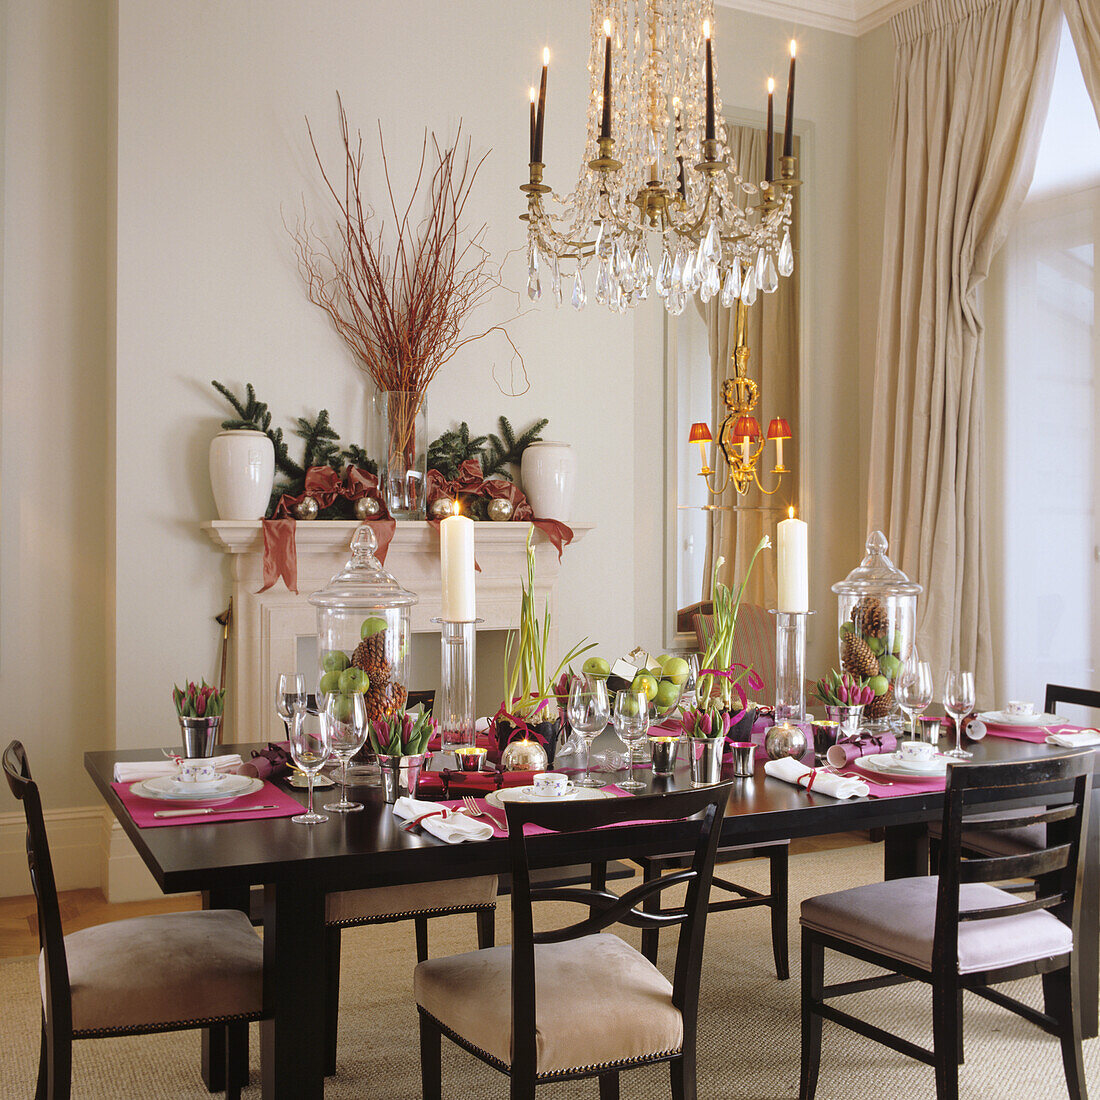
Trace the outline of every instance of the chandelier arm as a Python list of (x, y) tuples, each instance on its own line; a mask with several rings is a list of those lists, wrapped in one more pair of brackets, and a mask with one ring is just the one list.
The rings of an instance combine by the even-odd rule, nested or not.
[(765, 495), (771, 496), (777, 493), (782, 483), (782, 476), (780, 473), (774, 488), (770, 490), (764, 488), (761, 483), (757, 473), (754, 469), (753, 474), (753, 478), (758, 489)]

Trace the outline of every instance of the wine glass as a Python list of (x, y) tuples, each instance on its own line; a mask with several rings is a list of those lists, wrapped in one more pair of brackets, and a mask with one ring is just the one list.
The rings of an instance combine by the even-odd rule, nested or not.
[(590, 787), (600, 786), (599, 782), (590, 777), (591, 751), (592, 742), (607, 725), (610, 713), (605, 679), (585, 676), (574, 676), (570, 683), (566, 709), (566, 715), (570, 726), (580, 737), (584, 743), (586, 755), (586, 765), (584, 777), (575, 781), (577, 786)]
[(635, 745), (645, 737), (649, 726), (649, 702), (646, 693), (630, 690), (621, 690), (616, 693), (612, 714), (612, 722), (619, 737), (628, 745), (627, 766), (629, 774), (626, 780), (619, 782), (618, 786), (629, 790), (642, 789), (645, 785), (633, 778), (634, 754)]
[(306, 701), (306, 692), (305, 677), (300, 674), (279, 674), (276, 695), (276, 709), (278, 716), (282, 719), (289, 738), (292, 710), (295, 702), (299, 701), (304, 705)]
[(364, 694), (360, 693), (331, 692), (325, 698), (321, 722), (327, 726), (330, 754), (341, 764), (341, 796), (337, 802), (325, 805), (323, 809), (341, 813), (348, 813), (362, 810), (364, 805), (349, 800), (347, 796), (347, 773), (350, 760), (365, 744), (369, 727), (367, 719)]
[(306, 774), (308, 785), (308, 804), (306, 813), (294, 816), (291, 820), (297, 823), (311, 824), (328, 821), (327, 815), (314, 812), (314, 777), (329, 757), (328, 724), (315, 706), (311, 708), (306, 700), (293, 703), (290, 740), (292, 756), (297, 767)]
[(975, 691), (973, 675), (970, 671), (952, 670), (948, 673), (944, 688), (943, 703), (945, 709), (955, 722), (956, 732), (955, 748), (948, 751), (946, 755), (963, 759), (972, 757), (972, 753), (961, 748), (961, 720), (972, 711), (975, 701)]
[(900, 708), (904, 711), (909, 720), (911, 739), (917, 739), (916, 720), (931, 703), (934, 693), (930, 662), (920, 660), (915, 648), (903, 665), (895, 684), (895, 695)]

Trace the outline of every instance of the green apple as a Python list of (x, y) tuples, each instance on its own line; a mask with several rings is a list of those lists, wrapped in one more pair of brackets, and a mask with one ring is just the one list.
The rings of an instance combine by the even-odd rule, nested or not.
[(339, 684), (339, 690), (347, 694), (367, 692), (370, 682), (367, 673), (363, 670), (356, 668), (349, 668), (340, 673)]
[(892, 652), (900, 657), (905, 641), (903, 633), (900, 629), (894, 632), (893, 639)]
[(882, 642), (878, 637), (870, 636), (865, 638), (867, 646), (876, 657), (884, 652), (884, 647)]
[(846, 621), (839, 627), (839, 633), (842, 638), (846, 635), (854, 632), (854, 624), (850, 621)]
[(668, 679), (661, 681), (658, 685), (655, 701), (656, 706), (663, 711), (676, 705), (681, 695), (681, 685)]
[(658, 666), (663, 669), (667, 661), (671, 660), (671, 655), (667, 654), (661, 654), (655, 658), (655, 661)]
[(364, 640), (387, 629), (387, 623), (386, 619), (378, 616), (372, 616), (364, 620), (361, 626), (361, 638)]
[(644, 693), (649, 701), (653, 701), (657, 694), (659, 685), (657, 678), (648, 672), (640, 672), (635, 677), (631, 685), (631, 690)]
[(337, 695), (333, 708), (333, 717), (339, 722), (346, 723), (350, 721), (352, 717), (353, 707), (351, 695), (342, 692)]
[(600, 679), (606, 679), (610, 674), (610, 665), (607, 660), (599, 657), (590, 657), (583, 662), (582, 670), (585, 675)]
[(901, 660), (896, 656), (888, 654), (879, 658), (879, 668), (881, 673), (892, 681), (896, 676), (901, 667)]
[(664, 677), (681, 687), (686, 684), (690, 674), (690, 666), (685, 658), (672, 656), (664, 664)]
[(889, 683), (886, 677), (881, 675), (871, 677), (868, 681), (868, 685), (872, 690), (876, 696), (882, 696), (888, 689)]
[(321, 693), (326, 695), (340, 690), (341, 671), (332, 670), (327, 672), (321, 677), (319, 687)]
[(341, 672), (347, 668), (350, 664), (348, 656), (345, 652), (338, 650), (333, 650), (325, 653), (322, 660), (322, 666), (325, 672)]

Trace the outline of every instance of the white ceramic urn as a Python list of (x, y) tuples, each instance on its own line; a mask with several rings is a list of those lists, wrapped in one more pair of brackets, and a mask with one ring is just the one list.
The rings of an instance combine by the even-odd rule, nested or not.
[(264, 432), (253, 430), (227, 430), (219, 433), (211, 442), (209, 457), (211, 484), (220, 520), (254, 521), (263, 518), (267, 510), (274, 480), (274, 448), (271, 440)]
[(568, 523), (572, 514), (576, 476), (576, 458), (571, 444), (545, 441), (532, 443), (524, 451), (521, 463), (522, 487), (537, 518), (553, 519)]

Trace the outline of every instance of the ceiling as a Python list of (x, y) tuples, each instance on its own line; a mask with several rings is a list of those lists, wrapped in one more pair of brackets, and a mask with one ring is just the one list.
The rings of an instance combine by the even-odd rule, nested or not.
[(716, 0), (721, 5), (778, 19), (854, 36), (861, 35), (885, 22), (899, 11), (914, 4), (915, 0)]

